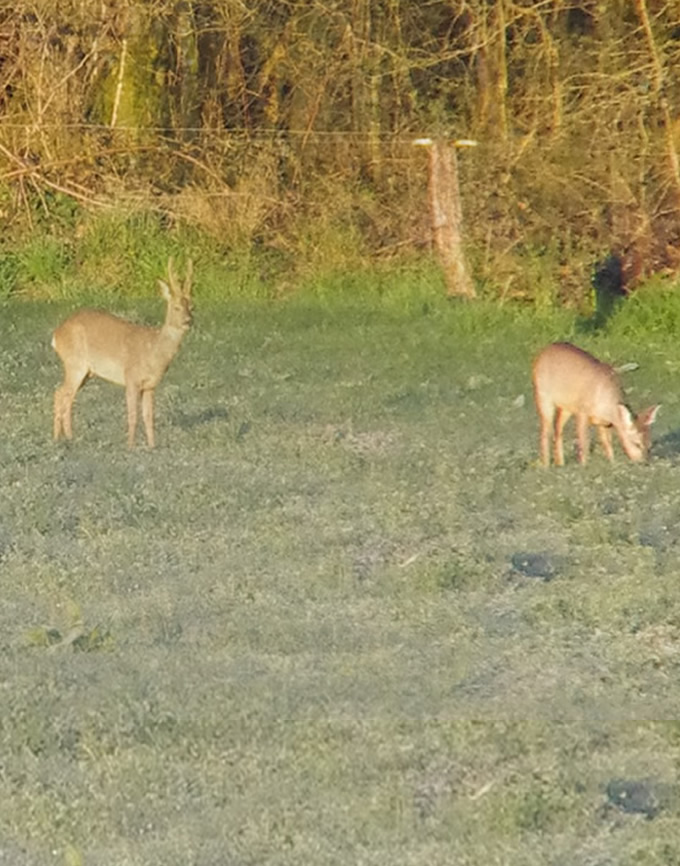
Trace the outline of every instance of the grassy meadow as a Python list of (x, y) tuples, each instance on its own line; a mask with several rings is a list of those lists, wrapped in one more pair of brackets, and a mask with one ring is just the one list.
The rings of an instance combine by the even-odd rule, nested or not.
[[(0, 575), (0, 865), (161, 866), (252, 864), (487, 864), (577, 866), (680, 865), (680, 632), (679, 543), (680, 493), (677, 301), (661, 292), (639, 293), (600, 334), (570, 314), (445, 301), (438, 286), (409, 286), (407, 273), (393, 285), (319, 288), (278, 300), (212, 300), (197, 267), (195, 323), (156, 395), (157, 449), (126, 451), (124, 390), (100, 381), (89, 382), (75, 401), (73, 443), (51, 442), (52, 395), (62, 370), (49, 344), (51, 330), (79, 301), (4, 301), (0, 311)], [(611, 467), (594, 445), (591, 463), (547, 471), (537, 468), (537, 427), (528, 372), (533, 352), (552, 339), (571, 339), (612, 363), (637, 361), (641, 368), (624, 376), (633, 407), (662, 402), (650, 463), (632, 466), (619, 450)], [(108, 302), (108, 306), (139, 321), (160, 322), (163, 302), (149, 296)]]

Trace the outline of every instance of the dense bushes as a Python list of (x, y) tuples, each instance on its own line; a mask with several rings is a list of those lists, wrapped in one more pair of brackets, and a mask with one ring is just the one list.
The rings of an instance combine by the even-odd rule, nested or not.
[(417, 256), (429, 248), (425, 157), (410, 142), (419, 133), (476, 137), (481, 145), (459, 160), (469, 253), (480, 289), (494, 297), (581, 304), (589, 298), (591, 272), (597, 262), (615, 255), (625, 291), (651, 273), (674, 271), (680, 258), (677, 211), (680, 174), (675, 144), (680, 85), (674, 72), (680, 50), (680, 20), (673, 4), (624, 0), (606, 4), (582, 2), (411, 3), (364, 0), (323, 5), (307, 0), (185, 3), (177, 0), (96, 4), (34, 0), (0, 11), (0, 222), (5, 250), (0, 263), (0, 289), (39, 287), (12, 258), (41, 235), (76, 254), (102, 213), (122, 212), (135, 223), (197, 233), (240, 272), (252, 265), (281, 291), (308, 275)]

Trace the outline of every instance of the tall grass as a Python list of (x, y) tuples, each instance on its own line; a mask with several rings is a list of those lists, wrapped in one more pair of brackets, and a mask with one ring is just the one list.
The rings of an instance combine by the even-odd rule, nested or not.
[[(87, 210), (54, 196), (32, 215), (28, 225), (7, 231), (0, 241), (0, 297), (18, 296), (50, 300), (143, 295), (153, 293), (156, 278), (171, 255), (178, 259), (193, 259), (201, 276), (200, 290), (204, 297), (222, 301), (237, 298), (281, 298), (301, 290), (321, 300), (338, 294), (365, 303), (365, 274), (372, 273), (369, 290), (398, 303), (399, 295), (407, 306), (421, 294), (419, 287), (444, 293), (443, 281), (431, 252), (411, 244), (376, 258), (352, 215), (354, 205), (347, 195), (325, 211), (321, 201), (316, 212), (292, 216), (285, 235), (274, 219), (255, 230), (244, 214), (241, 225), (237, 214), (232, 214), (235, 225), (223, 232), (219, 220), (207, 228), (183, 200), (169, 202), (133, 201), (108, 210)], [(539, 315), (552, 314), (566, 295), (561, 283), (564, 251), (553, 245), (538, 249), (528, 246), (513, 250), (505, 274), (502, 264), (489, 273), (490, 264), (483, 250), (472, 246), (469, 251), (482, 299), (512, 306), (527, 304)], [(586, 263), (579, 263), (585, 296), (589, 292)], [(589, 315), (588, 305), (582, 303), (579, 312)], [(422, 229), (424, 241), (429, 233), (424, 221)]]

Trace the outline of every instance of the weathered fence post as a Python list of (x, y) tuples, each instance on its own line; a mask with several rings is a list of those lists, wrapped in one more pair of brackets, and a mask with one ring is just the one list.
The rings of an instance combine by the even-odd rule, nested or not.
[(435, 247), (443, 268), (448, 297), (476, 298), (476, 291), (467, 264), (463, 247), (462, 218), (462, 210), (458, 178), (457, 159), (455, 149), (459, 147), (477, 145), (473, 140), (457, 140), (453, 142), (421, 138), (414, 141), (415, 145), (425, 146), (429, 147), (429, 170), (428, 191), (433, 239)]

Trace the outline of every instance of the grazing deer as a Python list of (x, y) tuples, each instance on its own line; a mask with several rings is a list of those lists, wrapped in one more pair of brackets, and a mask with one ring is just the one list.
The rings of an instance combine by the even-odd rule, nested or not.
[(659, 406), (652, 406), (634, 417), (624, 401), (616, 370), (570, 343), (561, 342), (549, 345), (538, 354), (533, 365), (533, 383), (535, 400), (540, 422), (540, 455), (542, 465), (547, 467), (551, 461), (549, 455), (551, 431), (554, 425), (554, 463), (559, 466), (564, 464), (562, 429), (572, 414), (576, 416), (579, 463), (586, 464), (589, 446), (589, 424), (597, 427), (600, 441), (608, 459), (613, 460), (611, 429), (616, 430), (626, 455), (637, 463), (646, 457), (651, 441), (650, 428), (656, 417)]
[(83, 309), (66, 319), (53, 333), (52, 345), (64, 365), (64, 380), (54, 393), (54, 440), (62, 436), (72, 439), (72, 406), (77, 393), (88, 377), (97, 376), (125, 387), (128, 425), (128, 447), (134, 447), (139, 402), (141, 397), (143, 422), (149, 447), (154, 448), (154, 391), (177, 352), (192, 319), (191, 296), (192, 262), (188, 263), (184, 285), (179, 284), (170, 258), (167, 282), (159, 280), (162, 295), (167, 304), (166, 317), (161, 329), (139, 325), (102, 311)]

